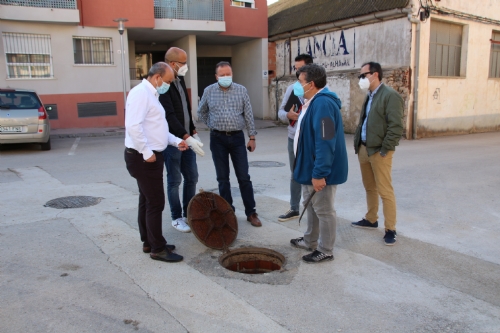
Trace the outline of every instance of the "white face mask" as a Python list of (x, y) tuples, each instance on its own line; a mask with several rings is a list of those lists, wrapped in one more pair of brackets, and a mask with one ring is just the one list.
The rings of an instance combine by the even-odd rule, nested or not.
[(369, 88), (371, 83), (368, 78), (365, 77), (365, 78), (359, 80), (359, 87), (362, 89), (360, 90), (367, 91)]
[(187, 64), (184, 64), (183, 66), (178, 69), (177, 74), (179, 76), (186, 76), (184, 75), (188, 72), (188, 68)]

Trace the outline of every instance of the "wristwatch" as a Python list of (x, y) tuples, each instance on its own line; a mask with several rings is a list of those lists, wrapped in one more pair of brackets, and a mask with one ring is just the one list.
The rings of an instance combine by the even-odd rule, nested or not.
[(380, 154), (383, 158), (384, 157), (388, 154), (386, 153), (384, 153), (380, 152)]

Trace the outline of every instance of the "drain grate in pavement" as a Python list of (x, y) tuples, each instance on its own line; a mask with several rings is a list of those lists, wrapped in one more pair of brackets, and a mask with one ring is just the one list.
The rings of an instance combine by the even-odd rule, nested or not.
[(48, 207), (58, 209), (81, 208), (97, 205), (103, 198), (98, 197), (86, 196), (68, 196), (54, 199), (47, 202), (43, 207)]
[(253, 162), (249, 162), (249, 166), (254, 167), (268, 168), (273, 167), (281, 167), (285, 166), (285, 164), (280, 162), (272, 161), (251, 161)]

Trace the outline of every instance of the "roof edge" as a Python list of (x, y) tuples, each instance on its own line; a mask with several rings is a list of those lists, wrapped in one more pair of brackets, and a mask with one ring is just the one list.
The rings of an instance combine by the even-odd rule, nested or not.
[(398, 8), (389, 10), (346, 19), (311, 26), (298, 29), (292, 31), (269, 36), (267, 41), (272, 42), (281, 39), (296, 37), (301, 35), (305, 35), (317, 32), (325, 32), (328, 30), (336, 30), (358, 26), (370, 23), (379, 22), (404, 17), (412, 14), (412, 8)]

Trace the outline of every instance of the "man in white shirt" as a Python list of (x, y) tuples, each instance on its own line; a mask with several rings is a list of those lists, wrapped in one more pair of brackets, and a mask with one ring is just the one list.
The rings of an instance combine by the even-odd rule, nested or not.
[(151, 259), (169, 262), (181, 262), (184, 257), (172, 252), (176, 247), (167, 243), (162, 234), (162, 214), (165, 204), (165, 197), (163, 183), (163, 158), (162, 151), (169, 145), (177, 146), (182, 151), (188, 149), (186, 142), (170, 133), (163, 108), (158, 100), (159, 95), (168, 91), (170, 84), (174, 78), (173, 70), (164, 62), (160, 62), (153, 65), (149, 71), (147, 78), (129, 92), (126, 103), (125, 124), (126, 131), (125, 136), (125, 158), (127, 169), (132, 177), (137, 180), (139, 191), (138, 221), (140, 234), (143, 245), (143, 252), (150, 253)]

